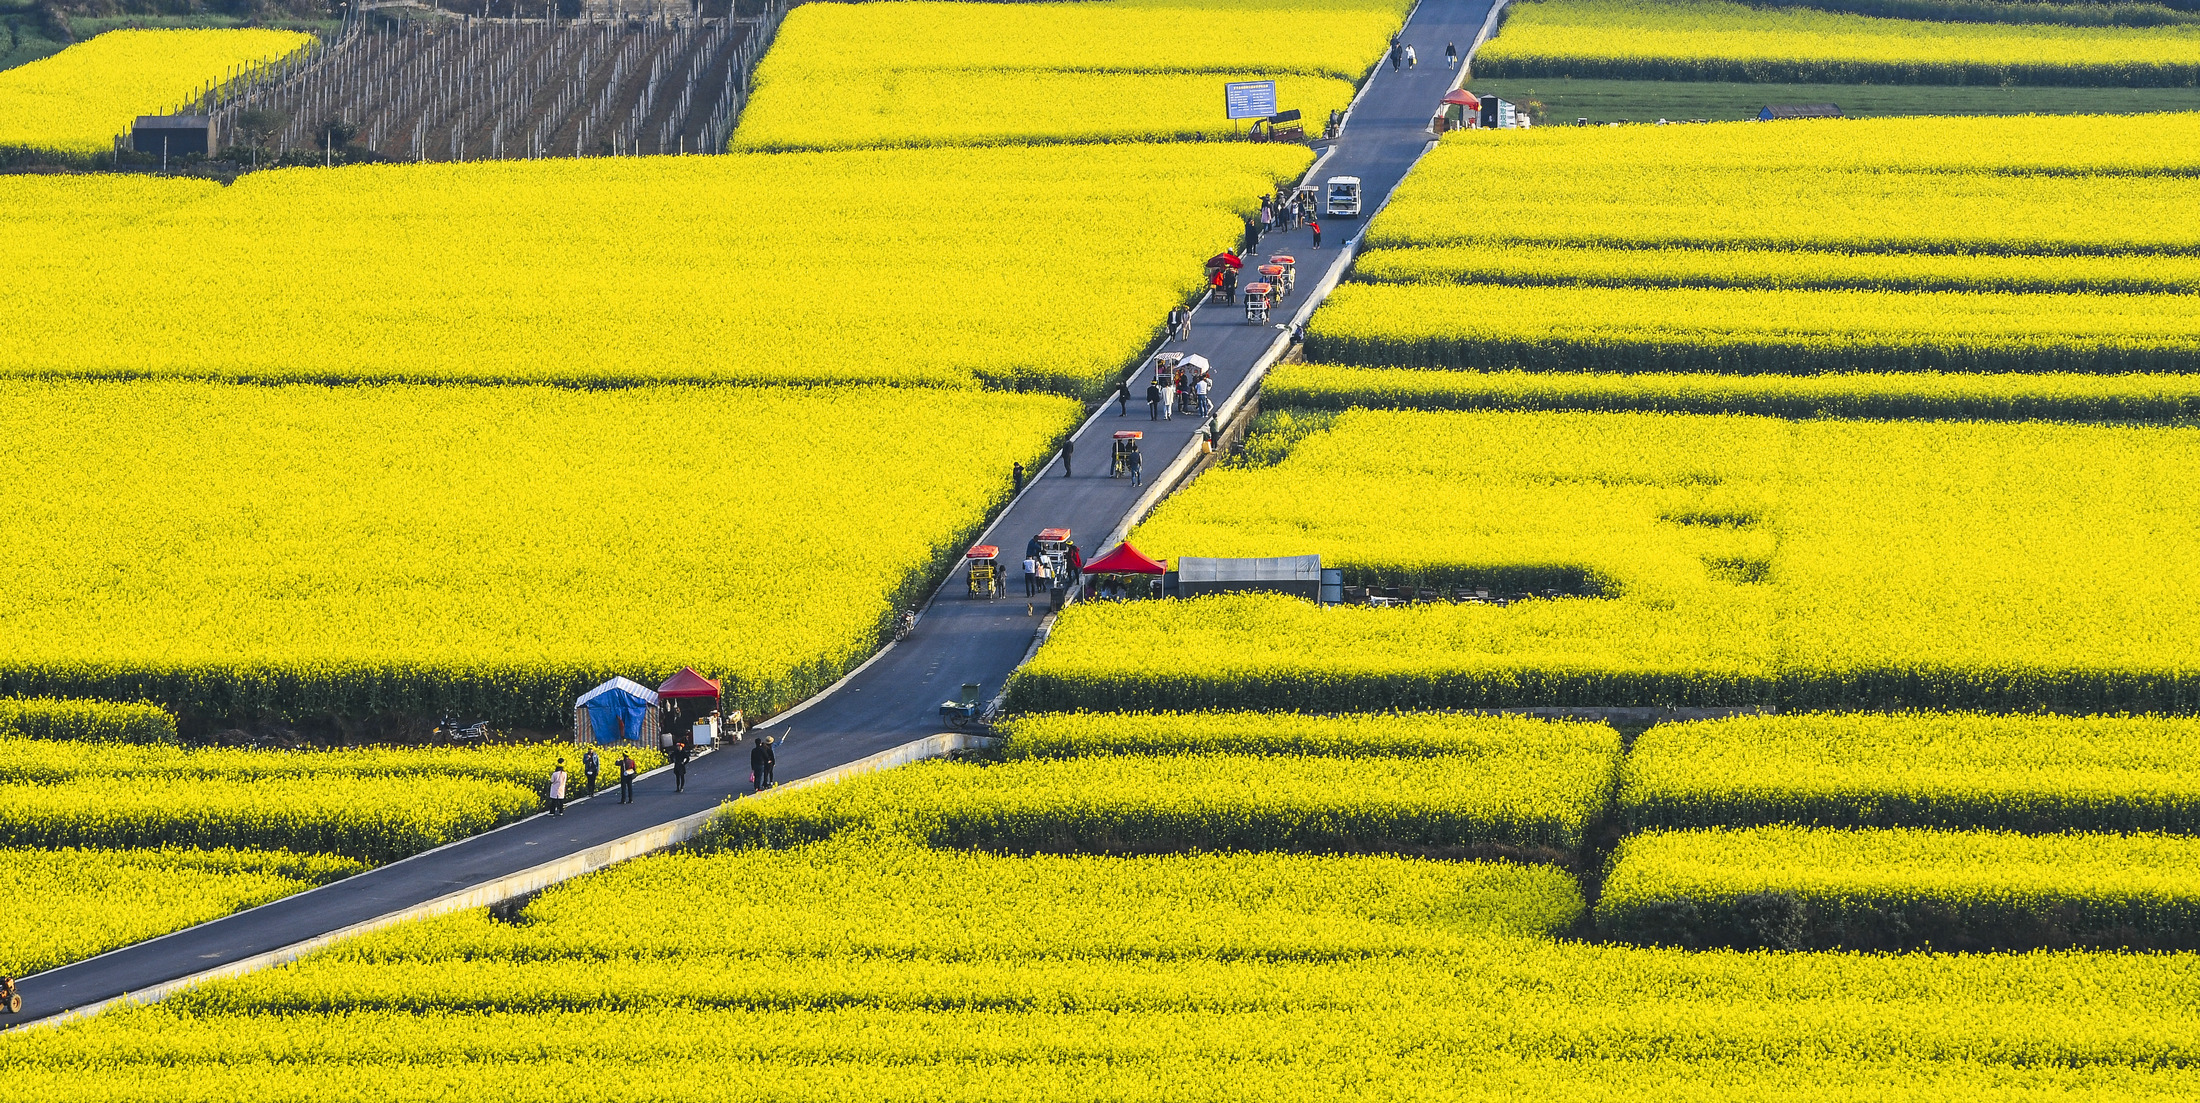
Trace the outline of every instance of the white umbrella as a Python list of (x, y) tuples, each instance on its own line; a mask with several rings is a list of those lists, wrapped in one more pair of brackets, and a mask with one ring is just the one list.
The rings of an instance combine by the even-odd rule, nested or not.
[(1184, 367), (1202, 372), (1211, 371), (1211, 365), (1205, 357), (1197, 354), (1192, 354), (1184, 357), (1181, 363)]

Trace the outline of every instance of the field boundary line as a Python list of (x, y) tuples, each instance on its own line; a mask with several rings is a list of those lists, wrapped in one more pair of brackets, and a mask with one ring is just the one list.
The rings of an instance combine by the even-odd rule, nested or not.
[[(348, 938), (412, 920), (497, 904), (624, 861), (680, 845), (698, 835), (731, 801), (534, 866), (250, 957), (8, 1028), (5, 1033), (62, 1025), (118, 1007), (154, 1003), (198, 985), (287, 963)], [(820, 786), (930, 758), (996, 745), (992, 737), (945, 731), (780, 785), (766, 792), (736, 799), (748, 800)]]

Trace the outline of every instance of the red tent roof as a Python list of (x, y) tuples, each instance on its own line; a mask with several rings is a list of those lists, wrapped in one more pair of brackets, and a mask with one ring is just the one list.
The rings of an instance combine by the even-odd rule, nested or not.
[(1086, 563), (1083, 570), (1089, 574), (1114, 574), (1119, 573), (1166, 574), (1166, 565), (1149, 558), (1126, 542), (1119, 545), (1100, 558)]
[(657, 692), (660, 698), (720, 697), (720, 684), (703, 677), (690, 667), (684, 667), (681, 671), (674, 675), (658, 688)]
[(1446, 95), (1442, 100), (1443, 104), (1469, 106), (1478, 106), (1478, 99), (1470, 92), (1464, 89), (1458, 89)]

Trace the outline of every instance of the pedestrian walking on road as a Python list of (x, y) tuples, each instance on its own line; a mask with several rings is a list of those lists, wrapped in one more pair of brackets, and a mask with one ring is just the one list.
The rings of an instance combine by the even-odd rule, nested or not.
[(1235, 306), (1238, 284), (1237, 270), (1225, 268), (1223, 272), (1223, 285), (1228, 303)]
[(1084, 558), (1079, 548), (1075, 543), (1071, 543), (1068, 551), (1069, 565), (1069, 577), (1072, 584), (1081, 584), (1084, 565)]
[(586, 784), (586, 794), (590, 797), (596, 794), (600, 763), (600, 759), (595, 748), (591, 747), (583, 753), (582, 762)]
[(1172, 309), (1168, 317), (1168, 326), (1170, 338), (1180, 340), (1187, 340), (1189, 335), (1189, 311), (1182, 306)]
[(1038, 589), (1038, 583), (1039, 567), (1036, 558), (1027, 556), (1023, 562), (1024, 584), (1027, 598), (1036, 596)]
[(1201, 413), (1206, 414), (1211, 413), (1213, 408), (1210, 398), (1210, 380), (1205, 376), (1201, 376), (1195, 384), (1195, 390)]
[(1447, 70), (1455, 69), (1458, 58), (1456, 47), (1454, 43), (1447, 42), (1446, 52), (1447, 66)]
[(1128, 378), (1119, 382), (1118, 392), (1119, 408), (1119, 417), (1127, 416), (1127, 404), (1131, 396)]
[(1417, 66), (1417, 56), (1413, 46), (1407, 45), (1404, 50), (1405, 54), (1406, 66), (1409, 70)]
[(773, 771), (775, 763), (774, 739), (766, 735), (753, 747), (751, 756), (752, 772), (752, 789), (759, 792), (773, 787)]
[(633, 785), (637, 774), (637, 766), (630, 752), (623, 752), (617, 764), (620, 770), (621, 804), (631, 804), (634, 799)]
[(1074, 439), (1066, 439), (1062, 448), (1062, 458), (1065, 478), (1073, 476), (1071, 467), (1074, 451)]
[(1161, 385), (1161, 416), (1162, 420), (1171, 420), (1176, 400), (1176, 386), (1172, 376)]
[(1319, 250), (1321, 243), (1321, 236), (1322, 230), (1317, 220), (1309, 219), (1308, 224), (1312, 234), (1312, 249)]
[(1159, 420), (1161, 412), (1161, 404), (1163, 400), (1163, 392), (1158, 383), (1150, 382), (1147, 392), (1147, 397), (1149, 405), (1149, 420)]
[(1398, 71), (1401, 66), (1403, 54), (1401, 46), (1394, 40), (1389, 53), (1389, 59), (1394, 71)]
[(1019, 460), (1012, 465), (1012, 493), (1020, 492), (1024, 479), (1024, 470)]
[(551, 815), (563, 816), (566, 796), (567, 775), (564, 759), (559, 758), (550, 776), (547, 798)]
[(675, 783), (675, 793), (683, 792), (689, 763), (692, 753), (685, 741), (675, 744), (671, 754)]
[(1128, 470), (1134, 487), (1142, 484), (1142, 474), (1141, 455), (1137, 450), (1127, 453)]

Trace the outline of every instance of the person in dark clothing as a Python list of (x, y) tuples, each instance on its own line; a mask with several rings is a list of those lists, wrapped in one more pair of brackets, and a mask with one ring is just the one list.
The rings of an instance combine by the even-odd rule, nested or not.
[(1394, 41), (1390, 50), (1389, 59), (1394, 71), (1399, 71), (1403, 57), (1403, 47)]
[[(1139, 452), (1133, 451), (1127, 454), (1128, 469), (1133, 485), (1137, 486), (1141, 485), (1141, 456)], [(1157, 396), (1154, 402), (1158, 403)]]
[(633, 803), (634, 797), (633, 786), (637, 772), (637, 766), (630, 753), (623, 752), (618, 764), (620, 771), (621, 804)]
[(1150, 382), (1147, 392), (1147, 398), (1149, 405), (1149, 414), (1150, 420), (1158, 420), (1160, 416), (1160, 407), (1163, 396), (1158, 383)]
[(1171, 314), (1170, 328), (1171, 336), (1178, 340), (1189, 340), (1190, 334), (1190, 311), (1183, 307), (1177, 307)]
[(1072, 476), (1072, 464), (1074, 449), (1074, 439), (1066, 439), (1062, 448), (1062, 456), (1065, 478)]
[(584, 753), (582, 759), (587, 795), (591, 797), (596, 793), (600, 768), (600, 759), (596, 750), (591, 746)]
[(1236, 301), (1236, 296), (1238, 284), (1238, 277), (1235, 269), (1224, 269), (1224, 288), (1228, 302), (1234, 305)]
[(753, 748), (751, 756), (752, 772), (752, 786), (755, 791), (761, 791), (773, 787), (773, 770), (775, 763), (774, 739), (769, 736), (763, 736)]
[(1445, 54), (1447, 61), (1447, 70), (1456, 68), (1456, 65), (1458, 56), (1455, 44), (1448, 41)]
[(1024, 478), (1024, 472), (1020, 460), (1012, 465), (1012, 492), (1020, 492)]
[(1084, 560), (1081, 551), (1076, 544), (1072, 543), (1069, 547), (1068, 559), (1069, 571), (1069, 579), (1072, 585), (1081, 583)]
[(1131, 396), (1128, 378), (1119, 382), (1118, 392), (1119, 408), (1119, 417), (1127, 416), (1127, 404)]
[(1317, 250), (1320, 248), (1322, 230), (1317, 220), (1309, 220), (1308, 225), (1312, 234), (1312, 247)]
[(684, 792), (684, 787), (688, 766), (692, 753), (686, 742), (675, 743), (670, 756), (673, 767), (676, 793)]

